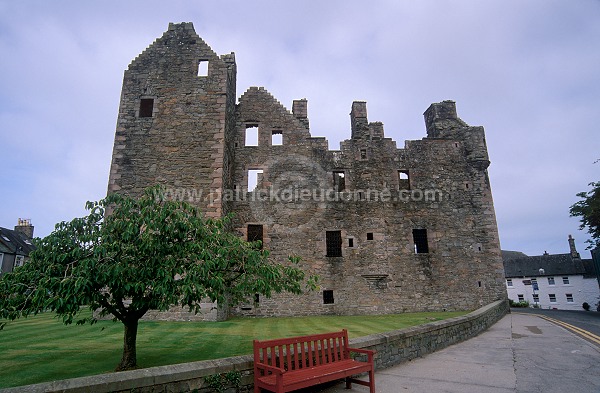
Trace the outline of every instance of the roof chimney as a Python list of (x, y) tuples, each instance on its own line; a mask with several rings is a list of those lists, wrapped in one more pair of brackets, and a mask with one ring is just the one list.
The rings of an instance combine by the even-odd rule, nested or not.
[(571, 257), (579, 259), (580, 258), (580, 254), (577, 252), (574, 239), (570, 233), (568, 237), (568, 242), (569, 244)]
[(304, 125), (306, 129), (309, 129), (309, 123), (307, 113), (307, 98), (297, 100), (293, 100), (292, 112), (295, 117)]
[(33, 238), (34, 228), (35, 227), (31, 225), (31, 220), (29, 219), (23, 219), (19, 218), (18, 221), (18, 225), (14, 227), (14, 230), (23, 234), (29, 238), (29, 239)]

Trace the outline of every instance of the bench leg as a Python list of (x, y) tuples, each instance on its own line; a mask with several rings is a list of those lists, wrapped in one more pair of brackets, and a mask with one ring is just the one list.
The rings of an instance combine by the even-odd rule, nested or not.
[(375, 393), (375, 385), (374, 370), (370, 370), (372, 371), (369, 371), (370, 393)]
[(351, 377), (346, 377), (346, 389), (351, 389)]

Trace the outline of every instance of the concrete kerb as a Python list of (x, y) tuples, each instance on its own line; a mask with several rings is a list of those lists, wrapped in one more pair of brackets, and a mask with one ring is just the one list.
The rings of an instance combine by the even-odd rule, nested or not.
[[(170, 365), (63, 380), (0, 390), (0, 393), (47, 393), (56, 392), (71, 393), (90, 392), (95, 393), (126, 392), (147, 393), (145, 392), (186, 391), (209, 392), (210, 388), (206, 386), (205, 377), (237, 370), (242, 375), (242, 391), (249, 391), (253, 383), (253, 359), (251, 355)], [(376, 361), (376, 369), (383, 369), (435, 351), (477, 335), (499, 320), (509, 311), (508, 302), (504, 300), (499, 300), (463, 316), (429, 323), (424, 325), (361, 337), (350, 340), (351, 347), (377, 350)]]

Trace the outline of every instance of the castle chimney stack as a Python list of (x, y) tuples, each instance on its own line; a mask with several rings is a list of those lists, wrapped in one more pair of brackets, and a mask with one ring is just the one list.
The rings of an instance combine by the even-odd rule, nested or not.
[(571, 234), (568, 237), (568, 241), (570, 249), (570, 253), (573, 259), (574, 258), (580, 258), (580, 254), (577, 252), (574, 239)]
[(352, 133), (351, 135), (352, 139), (361, 138), (369, 139), (368, 138), (370, 134), (368, 122), (367, 117), (367, 111), (366, 102), (362, 101), (354, 101), (352, 104), (352, 109), (350, 114), (351, 118), (351, 129)]
[(429, 108), (424, 113), (427, 133), (429, 137), (439, 137), (439, 126), (443, 124), (445, 120), (458, 120), (455, 101), (447, 100), (446, 101), (431, 104)]
[(29, 238), (29, 239), (33, 239), (34, 228), (35, 227), (31, 225), (31, 223), (30, 219), (23, 219), (19, 218), (18, 221), (18, 225), (14, 227), (14, 230), (23, 234)]
[(307, 113), (307, 98), (296, 100), (293, 101), (292, 112), (295, 117), (304, 125), (306, 129), (309, 129), (309, 123)]

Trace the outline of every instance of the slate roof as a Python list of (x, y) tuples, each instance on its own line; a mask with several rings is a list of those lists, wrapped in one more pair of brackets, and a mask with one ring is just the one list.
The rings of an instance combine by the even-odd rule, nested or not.
[[(574, 275), (595, 276), (591, 260), (584, 260), (577, 258), (573, 258), (570, 253), (564, 254), (559, 254), (532, 256), (527, 256), (505, 255), (503, 251), (504, 272), (506, 278), (517, 277), (563, 276)], [(539, 268), (544, 269), (544, 273), (540, 274)]]
[(24, 234), (18, 231), (0, 227), (0, 252), (4, 253), (20, 255), (24, 255), (26, 256), (35, 249), (35, 247), (30, 239)]

